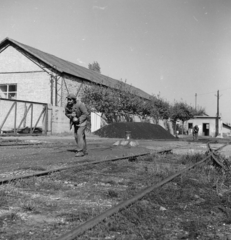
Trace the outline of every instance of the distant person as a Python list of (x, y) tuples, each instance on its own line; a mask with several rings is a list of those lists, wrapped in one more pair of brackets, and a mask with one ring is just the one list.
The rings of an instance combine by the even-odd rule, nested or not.
[(74, 136), (77, 146), (77, 152), (75, 156), (78, 157), (82, 157), (87, 154), (87, 147), (85, 131), (89, 114), (85, 105), (85, 104), (78, 100), (76, 102), (76, 96), (73, 94), (69, 94), (67, 97), (67, 103), (65, 109), (65, 114), (70, 120), (70, 129), (71, 129), (73, 125), (74, 129)]
[(195, 125), (193, 129), (193, 140), (196, 141), (198, 140), (198, 135), (199, 129), (198, 125)]

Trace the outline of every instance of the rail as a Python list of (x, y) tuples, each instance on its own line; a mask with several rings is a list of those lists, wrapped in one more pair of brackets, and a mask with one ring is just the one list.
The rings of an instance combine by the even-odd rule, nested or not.
[(57, 239), (55, 240), (72, 240), (74, 239), (85, 232), (85, 231), (90, 229), (99, 223), (106, 218), (129, 206), (142, 198), (147, 194), (171, 181), (177, 177), (190, 170), (212, 158), (214, 159), (214, 150), (215, 152), (228, 145), (226, 144), (218, 149), (212, 150), (209, 144), (208, 142), (207, 146), (208, 144), (209, 153), (207, 157), (196, 163), (168, 177), (162, 181), (157, 184), (154, 185), (146, 188), (141, 191), (133, 197), (125, 201), (124, 201), (113, 207), (93, 218), (87, 221), (68, 233), (65, 234)]
[[(10, 178), (0, 179), (0, 185), (6, 184), (17, 180), (30, 178), (35, 177), (43, 176), (56, 172), (58, 172), (66, 170), (80, 167), (88, 165), (100, 164), (101, 163), (113, 161), (125, 160), (126, 159), (133, 160), (136, 158), (149, 155), (151, 154), (150, 152), (146, 152), (146, 153), (139, 154), (137, 155), (133, 155), (115, 158), (106, 159), (102, 160), (98, 160), (90, 162), (81, 163), (76, 165), (66, 166), (68, 167), (62, 167), (50, 170), (42, 171), (35, 173), (29, 174), (22, 176), (12, 177)], [(169, 149), (164, 149), (153, 153), (161, 154), (170, 152), (173, 148)]]

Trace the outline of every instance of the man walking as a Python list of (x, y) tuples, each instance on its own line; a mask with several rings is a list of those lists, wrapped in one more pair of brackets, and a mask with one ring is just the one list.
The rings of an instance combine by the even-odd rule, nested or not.
[(193, 140), (196, 141), (198, 140), (198, 136), (199, 128), (196, 124), (193, 129)]
[(85, 104), (78, 100), (76, 102), (76, 96), (73, 94), (69, 94), (67, 97), (67, 103), (65, 109), (65, 114), (70, 120), (70, 129), (71, 129), (73, 125), (74, 129), (74, 134), (75, 140), (77, 144), (77, 152), (75, 156), (78, 157), (83, 157), (86, 153), (87, 155), (87, 147), (85, 131), (89, 114), (85, 105)]

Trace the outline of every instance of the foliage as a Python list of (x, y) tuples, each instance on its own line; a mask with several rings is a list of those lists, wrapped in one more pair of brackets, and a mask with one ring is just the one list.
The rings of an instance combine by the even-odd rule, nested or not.
[(160, 95), (155, 96), (153, 95), (149, 102), (150, 108), (150, 116), (154, 118), (157, 124), (158, 124), (159, 120), (162, 119), (168, 119), (170, 116), (170, 104), (159, 96)]
[(170, 114), (171, 118), (175, 123), (178, 120), (182, 120), (180, 121), (184, 122), (190, 119), (194, 118), (195, 115), (201, 115), (205, 113), (205, 110), (203, 108), (197, 109), (196, 109), (184, 102), (175, 102), (173, 106), (171, 107)]
[(87, 106), (91, 111), (95, 112), (100, 113), (102, 118), (108, 123), (126, 121), (128, 122), (133, 121), (133, 117), (136, 116), (140, 117), (142, 120), (153, 119), (157, 125), (160, 119), (167, 119), (171, 118), (173, 122), (180, 120), (184, 122), (192, 118), (196, 115), (201, 115), (205, 113), (205, 110), (201, 108), (200, 109), (196, 109), (184, 102), (176, 102), (172, 105), (158, 95), (154, 95), (150, 96), (150, 99), (144, 99), (138, 96), (134, 90), (127, 84), (121, 81), (113, 88), (99, 85), (85, 86), (82, 93), (82, 100)]
[(131, 86), (121, 81), (113, 88), (109, 88), (104, 86), (94, 85), (90, 86), (85, 86), (82, 93), (82, 101), (94, 112), (98, 112), (102, 114), (101, 117), (108, 123), (126, 121), (128, 122), (133, 121), (133, 116), (137, 116), (144, 120), (150, 118), (154, 118), (157, 124), (160, 119), (168, 119), (170, 115), (170, 107), (169, 103), (164, 100), (159, 96), (153, 96), (148, 99), (144, 99), (138, 96)]
[(140, 116), (140, 107), (143, 101), (140, 97), (139, 97), (132, 91), (131, 87), (121, 81), (115, 88), (110, 88), (103, 86), (98, 85), (86, 86), (83, 89), (82, 96), (82, 100), (93, 112), (97, 112), (101, 113), (101, 117), (107, 121), (107, 123), (117, 122), (121, 122), (123, 120), (132, 121), (132, 115), (136, 115)]
[(196, 107), (198, 108), (194, 108), (192, 109), (194, 117), (195, 116), (200, 116), (206, 114), (205, 111), (205, 109), (201, 107)]
[(88, 65), (88, 68), (91, 70), (95, 71), (99, 73), (101, 73), (101, 69), (99, 63), (97, 62), (93, 62), (93, 63)]

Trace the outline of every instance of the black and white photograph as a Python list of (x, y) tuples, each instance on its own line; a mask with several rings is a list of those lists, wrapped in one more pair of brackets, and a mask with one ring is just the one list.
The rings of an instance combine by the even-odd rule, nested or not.
[(0, 231), (0, 240), (195, 240), (231, 240), (231, 110), (229, 105), (231, 101), (231, 0), (0, 0)]

